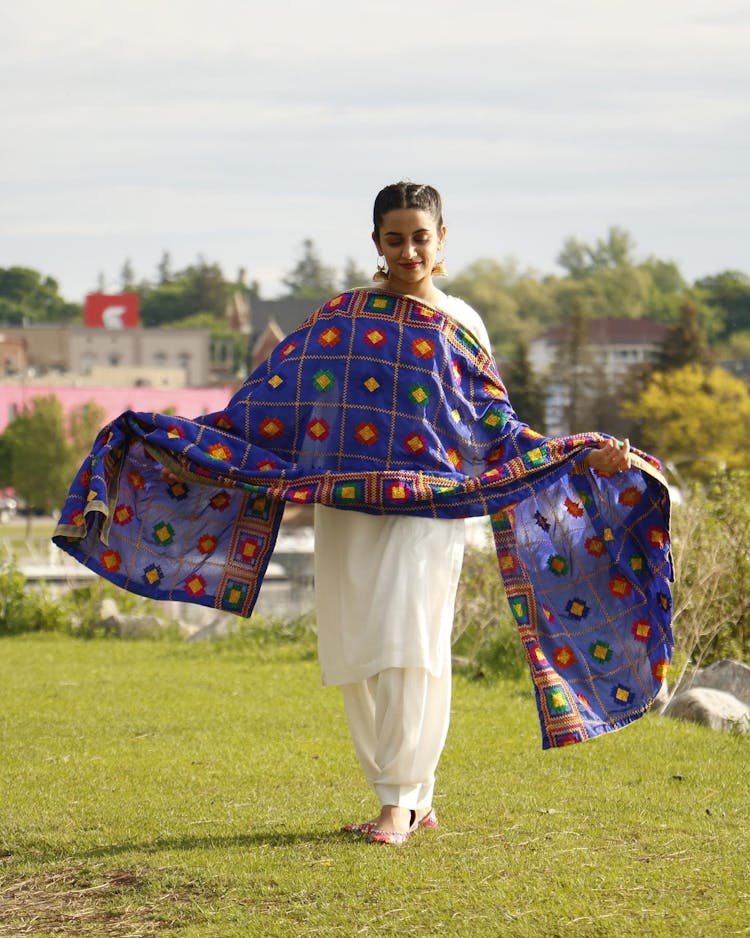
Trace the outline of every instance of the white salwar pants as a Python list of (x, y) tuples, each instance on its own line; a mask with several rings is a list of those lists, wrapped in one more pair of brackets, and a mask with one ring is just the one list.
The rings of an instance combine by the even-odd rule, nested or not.
[(451, 670), (449, 661), (438, 678), (424, 668), (389, 668), (359, 683), (342, 685), (343, 700), (355, 749), (366, 778), (382, 805), (394, 805), (415, 810), (431, 808), (437, 766), (446, 738), (449, 724), (451, 691)]

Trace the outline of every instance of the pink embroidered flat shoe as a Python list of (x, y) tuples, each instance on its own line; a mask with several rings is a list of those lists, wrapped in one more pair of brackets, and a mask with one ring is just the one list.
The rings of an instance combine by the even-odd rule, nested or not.
[[(352, 823), (344, 825), (340, 829), (342, 832), (363, 835), (371, 834), (376, 828), (376, 821), (367, 821), (369, 822)], [(417, 826), (432, 829), (439, 827), (439, 823), (434, 808), (431, 808), (428, 813), (419, 820)]]
[(417, 820), (416, 811), (411, 810), (410, 815), (411, 824), (407, 831), (388, 831), (375, 828), (370, 831), (367, 837), (367, 842), (397, 846), (404, 845), (410, 838), (412, 834), (419, 828), (420, 822)]
[(341, 832), (357, 834), (369, 834), (376, 826), (376, 822), (372, 821), (355, 823), (346, 824), (340, 828)]

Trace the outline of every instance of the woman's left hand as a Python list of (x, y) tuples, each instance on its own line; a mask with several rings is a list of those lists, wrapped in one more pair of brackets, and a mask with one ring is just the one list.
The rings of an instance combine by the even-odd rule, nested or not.
[(588, 467), (606, 475), (611, 475), (631, 467), (630, 448), (629, 440), (619, 441), (612, 437), (601, 442), (596, 449), (590, 450), (586, 457), (585, 462)]

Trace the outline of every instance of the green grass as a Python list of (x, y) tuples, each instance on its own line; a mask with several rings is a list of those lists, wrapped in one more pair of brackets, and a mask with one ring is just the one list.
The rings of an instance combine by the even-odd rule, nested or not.
[(650, 716), (611, 736), (559, 751), (541, 752), (532, 693), (527, 682), (472, 683), (456, 676), (451, 732), (441, 765), (436, 803), (442, 828), (418, 833), (403, 849), (370, 845), (337, 832), (341, 822), (369, 817), (376, 808), (353, 756), (338, 691), (323, 688), (307, 645), (259, 646), (237, 640), (209, 645), (78, 640), (47, 634), (0, 639), (0, 936), (381, 936), (720, 936), (750, 934), (748, 859), (748, 740)]

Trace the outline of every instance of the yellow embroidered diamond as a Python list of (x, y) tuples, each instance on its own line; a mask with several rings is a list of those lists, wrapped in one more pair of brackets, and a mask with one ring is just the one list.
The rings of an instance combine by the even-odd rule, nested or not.
[(369, 391), (373, 392), (378, 389), (379, 389), (380, 385), (378, 381), (374, 377), (370, 376), (364, 383), (365, 388)]
[(232, 588), (229, 592), (227, 596), (227, 601), (230, 605), (234, 605), (238, 603), (242, 597), (242, 591), (237, 588)]
[(627, 689), (620, 686), (618, 686), (615, 692), (615, 696), (617, 700), (624, 703), (628, 702), (630, 695)]
[(599, 660), (606, 661), (609, 653), (609, 648), (605, 645), (600, 644), (596, 643), (592, 649), (592, 655)]
[(278, 375), (274, 375), (268, 379), (268, 383), (275, 389), (279, 387), (283, 383), (283, 379)]
[(368, 425), (361, 429), (360, 434), (359, 434), (362, 440), (367, 441), (371, 440), (375, 435), (374, 430)]
[(388, 304), (388, 299), (384, 297), (375, 297), (372, 302), (372, 306), (377, 309), (382, 309), (387, 308)]
[(604, 541), (612, 541), (614, 538), (613, 530), (608, 527), (603, 530)]
[(460, 414), (458, 409), (454, 409), (451, 413), (451, 416), (454, 421), (454, 422), (458, 423), (460, 420)]
[(578, 617), (582, 616), (585, 610), (585, 604), (579, 600), (573, 600), (570, 605), (569, 612), (573, 615)]

